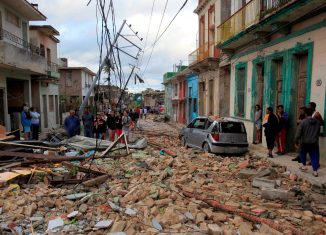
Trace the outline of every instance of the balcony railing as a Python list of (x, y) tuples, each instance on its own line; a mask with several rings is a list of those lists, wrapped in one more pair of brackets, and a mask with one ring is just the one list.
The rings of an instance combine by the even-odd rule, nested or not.
[(20, 48), (22, 48), (31, 53), (40, 55), (40, 48), (26, 41), (7, 31), (2, 28), (0, 28), (0, 40), (7, 40), (12, 44)]
[(242, 31), (259, 22), (263, 17), (272, 12), (282, 7), (286, 4), (295, 0), (252, 0), (249, 2), (235, 13), (228, 19), (223, 23), (217, 27), (216, 33), (217, 43), (221, 43), (236, 35)]
[(219, 51), (216, 47), (215, 49), (215, 42), (211, 42), (213, 43), (206, 43), (201, 46), (197, 49), (188, 55), (189, 65), (192, 65), (201, 61), (205, 60), (205, 59), (210, 57), (213, 58), (217, 58), (219, 55)]
[(56, 72), (56, 74), (59, 70), (59, 65), (55, 63), (48, 61), (47, 64), (47, 71)]

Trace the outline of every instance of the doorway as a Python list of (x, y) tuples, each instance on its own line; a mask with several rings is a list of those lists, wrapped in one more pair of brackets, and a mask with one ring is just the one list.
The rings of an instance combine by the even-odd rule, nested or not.
[(272, 106), (274, 110), (275, 113), (278, 105), (282, 105), (283, 103), (282, 98), (283, 80), (283, 59), (281, 58), (282, 59), (273, 60), (272, 63), (272, 67), (274, 71), (274, 85), (273, 83), (274, 88), (272, 92), (273, 92), (274, 96), (272, 100), (271, 108)]
[(42, 103), (43, 109), (43, 113), (42, 117), (43, 115), (44, 124), (44, 128), (48, 128), (48, 116), (47, 101), (47, 95), (42, 95)]
[[(259, 105), (261, 109), (262, 113), (261, 119), (262, 118), (263, 118), (264, 109), (263, 105), (264, 89), (264, 71), (265, 73), (264, 63), (260, 63), (255, 65), (256, 72), (255, 89), (253, 92), (254, 92), (254, 114), (253, 112), (254, 122), (256, 118), (255, 115), (256, 109), (256, 105)], [(261, 143), (262, 131), (262, 129), (259, 130), (259, 133), (255, 125), (253, 135), (254, 137), (254, 141), (257, 141), (257, 139), (259, 143)], [(257, 138), (257, 134), (258, 136), (260, 133), (260, 138)]]
[(5, 103), (4, 105), (5, 99), (4, 97), (5, 93), (4, 88), (0, 88), (0, 125), (5, 126)]
[(214, 80), (212, 79), (213, 80), (209, 80), (209, 110), (208, 115), (213, 115), (214, 101)]

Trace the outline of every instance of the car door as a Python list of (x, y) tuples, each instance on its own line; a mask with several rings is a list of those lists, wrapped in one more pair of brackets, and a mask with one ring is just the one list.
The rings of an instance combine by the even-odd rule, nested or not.
[(201, 141), (204, 135), (205, 124), (207, 120), (207, 118), (197, 118), (195, 122), (194, 123), (192, 130), (191, 138), (190, 142), (192, 146), (200, 148), (202, 147), (201, 145), (202, 141)]
[(204, 125), (194, 131), (194, 146), (195, 144), (198, 148), (202, 148), (202, 146), (204, 142), (207, 138), (209, 132), (207, 131), (213, 122), (208, 118), (206, 118), (204, 122)]
[(187, 144), (189, 145), (190, 144), (190, 140), (192, 135), (193, 130), (193, 126), (196, 120), (193, 120), (192, 122), (188, 124), (188, 125), (185, 129), (182, 134), (183, 135), (185, 139)]

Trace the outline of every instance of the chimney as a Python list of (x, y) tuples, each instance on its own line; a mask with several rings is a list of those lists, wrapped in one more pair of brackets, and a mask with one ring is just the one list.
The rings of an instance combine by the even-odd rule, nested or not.
[(34, 8), (38, 10), (38, 4), (34, 3), (31, 3), (31, 4)]

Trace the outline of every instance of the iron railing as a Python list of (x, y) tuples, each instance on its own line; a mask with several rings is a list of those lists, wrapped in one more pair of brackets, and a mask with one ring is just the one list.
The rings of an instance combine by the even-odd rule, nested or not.
[(48, 61), (47, 62), (47, 71), (56, 72), (60, 71), (59, 70), (59, 65), (55, 63)]
[(219, 54), (219, 50), (216, 48), (215, 47), (216, 43), (215, 42), (209, 43), (206, 42), (194, 51), (193, 52), (189, 54), (188, 58), (189, 62), (189, 65), (191, 65), (199, 62), (204, 60), (205, 59), (210, 57), (213, 58), (218, 58)]
[(2, 28), (0, 28), (0, 40), (8, 40), (10, 43), (31, 53), (40, 55), (40, 48), (19, 37)]
[(281, 8), (285, 5), (290, 2), (294, 1), (296, 0), (251, 0), (244, 6), (236, 12), (224, 22), (218, 26), (217, 25), (216, 31), (216, 35), (217, 43), (221, 43), (236, 35), (242, 31), (248, 28), (253, 25), (257, 24), (260, 20), (270, 13), (275, 11)]

